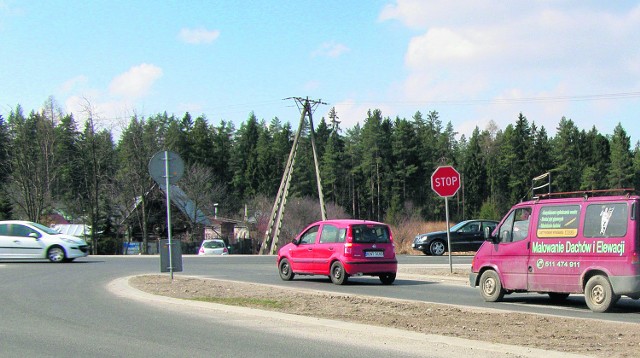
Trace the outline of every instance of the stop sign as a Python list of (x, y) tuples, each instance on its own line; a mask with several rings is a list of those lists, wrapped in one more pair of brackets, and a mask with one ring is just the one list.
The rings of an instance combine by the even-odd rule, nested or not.
[(461, 184), (460, 181), (460, 174), (451, 166), (439, 166), (434, 172), (431, 177), (431, 184), (432, 188), (439, 196), (444, 197), (449, 197), (455, 195), (459, 189)]

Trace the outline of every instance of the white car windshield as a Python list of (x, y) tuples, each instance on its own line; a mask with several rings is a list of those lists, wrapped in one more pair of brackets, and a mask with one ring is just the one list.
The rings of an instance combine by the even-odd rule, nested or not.
[(30, 223), (31, 225), (44, 232), (50, 235), (58, 235), (61, 233), (49, 227), (36, 223)]

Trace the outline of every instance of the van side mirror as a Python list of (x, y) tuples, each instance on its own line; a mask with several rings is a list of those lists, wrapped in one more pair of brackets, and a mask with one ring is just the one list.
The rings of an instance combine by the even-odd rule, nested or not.
[(491, 234), (491, 228), (489, 227), (485, 227), (484, 230), (483, 234), (484, 238), (486, 241), (490, 241), (494, 243), (496, 243), (496, 237), (493, 237)]

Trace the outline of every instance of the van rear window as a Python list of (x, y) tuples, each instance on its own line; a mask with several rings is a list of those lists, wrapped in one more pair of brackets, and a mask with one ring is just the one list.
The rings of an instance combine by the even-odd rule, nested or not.
[(592, 204), (587, 207), (586, 212), (584, 228), (584, 236), (591, 238), (622, 237), (626, 235), (629, 215), (628, 214), (628, 208), (626, 203), (610, 203), (602, 204)]
[(579, 205), (565, 205), (563, 206), (546, 206), (541, 208), (539, 213), (537, 229), (536, 233), (538, 238), (572, 238), (577, 236), (579, 224), (579, 219), (580, 209)]
[(390, 237), (388, 227), (384, 225), (368, 225), (365, 224), (361, 225), (353, 225), (352, 227), (353, 241), (356, 243), (390, 243)]

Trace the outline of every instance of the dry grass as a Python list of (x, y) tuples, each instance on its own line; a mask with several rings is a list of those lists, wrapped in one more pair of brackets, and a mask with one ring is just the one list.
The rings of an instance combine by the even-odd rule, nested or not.
[[(412, 249), (411, 245), (416, 235), (429, 232), (445, 230), (446, 228), (446, 222), (435, 222), (413, 221), (409, 221), (398, 225), (391, 226), (396, 246), (396, 254), (409, 254), (418, 255), (422, 253)], [(456, 223), (449, 223), (452, 225)]]

